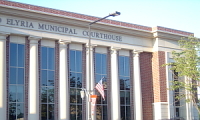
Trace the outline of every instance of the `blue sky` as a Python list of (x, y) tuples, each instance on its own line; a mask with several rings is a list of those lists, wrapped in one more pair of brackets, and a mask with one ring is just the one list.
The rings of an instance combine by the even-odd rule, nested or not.
[(151, 27), (160, 26), (186, 31), (194, 33), (196, 37), (200, 38), (200, 0), (11, 0), (13, 1), (30, 4), (40, 6), (57, 9), (72, 12), (99, 17), (103, 17), (115, 11), (117, 11), (121, 12), (121, 15), (116, 17), (111, 18), (111, 16), (109, 19), (142, 25)]

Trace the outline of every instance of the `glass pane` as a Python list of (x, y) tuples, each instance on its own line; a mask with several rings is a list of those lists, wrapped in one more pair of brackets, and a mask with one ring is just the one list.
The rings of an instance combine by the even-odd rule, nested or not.
[(24, 67), (24, 53), (25, 49), (24, 51), (24, 45), (20, 44), (18, 44), (18, 67)]
[(41, 116), (42, 120), (47, 120), (47, 104), (42, 104), (41, 109)]
[(48, 87), (48, 101), (49, 103), (53, 103), (54, 101), (54, 87)]
[(104, 105), (103, 108), (103, 120), (107, 120), (107, 108), (108, 110), (107, 106)]
[(96, 90), (97, 99), (96, 100), (96, 104), (101, 104), (101, 96), (99, 92), (97, 91)]
[(54, 120), (54, 104), (49, 104), (48, 117), (49, 119), (47, 120)]
[(119, 57), (119, 73), (120, 75), (124, 75), (124, 57), (120, 56)]
[(10, 71), (9, 75), (10, 81), (9, 80), (10, 83), (8, 84), (16, 84), (17, 70), (17, 68), (14, 68), (10, 67)]
[(70, 105), (70, 120), (76, 120), (76, 106), (74, 105)]
[(102, 73), (100, 74), (107, 74), (107, 56), (104, 54), (102, 54)]
[[(18, 103), (20, 104), (17, 104), (17, 117), (19, 120), (23, 119), (24, 117), (24, 105), (22, 103)], [(20, 119), (20, 118), (21, 118), (22, 119)]]
[(9, 88), (9, 101), (12, 102), (16, 102), (16, 93), (17, 89), (16, 85), (10, 85)]
[(107, 90), (104, 90), (105, 98), (105, 99), (104, 101), (102, 97), (103, 104), (107, 104), (107, 98), (108, 100), (107, 95)]
[(82, 63), (81, 65), (82, 61), (82, 55), (81, 51), (76, 51), (76, 69), (75, 67), (76, 71), (77, 72), (81, 72), (82, 70)]
[(70, 92), (70, 103), (76, 103), (77, 102), (76, 95), (76, 89), (72, 89), (71, 87)]
[(54, 48), (48, 48), (48, 69), (53, 70), (54, 70), (55, 62), (54, 63), (55, 59), (54, 61), (55, 58), (55, 54), (54, 56), (55, 52), (54, 54)]
[(75, 74), (78, 76), (76, 76), (77, 78), (77, 82), (76, 80), (77, 88), (82, 88), (82, 74), (80, 73)]
[(131, 120), (130, 107), (131, 106), (126, 106), (126, 120)]
[(47, 69), (47, 47), (41, 47), (41, 61), (42, 69)]
[(106, 76), (102, 76), (103, 80), (104, 91), (106, 88), (107, 90), (107, 76), (105, 75)]
[(129, 62), (129, 57), (125, 57), (125, 64), (124, 62), (125, 68), (125, 72), (124, 70), (125, 74), (123, 75), (128, 76), (130, 75), (129, 71), (130, 73), (130, 69), (129, 65), (130, 67)]
[(16, 118), (16, 104), (15, 103), (11, 103), (10, 105), (9, 103), (9, 120), (15, 120)]
[(126, 77), (124, 78), (125, 80), (124, 79), (125, 84), (125, 88), (126, 90), (130, 90), (130, 78)]
[(124, 91), (120, 91), (120, 101), (121, 105), (124, 105), (125, 103), (125, 92)]
[(77, 103), (82, 103), (82, 100), (80, 94), (81, 89), (77, 89), (76, 91), (77, 97)]
[(17, 66), (17, 44), (11, 43), (10, 44), (10, 66)]
[(101, 75), (97, 74), (96, 73), (96, 77), (95, 75), (96, 79), (95, 83), (97, 84), (101, 79), (102, 78)]
[(17, 102), (23, 102), (24, 100), (24, 86), (20, 85), (18, 85), (17, 88)]
[(101, 55), (98, 53), (96, 53), (95, 56), (95, 72), (99, 74), (101, 74)]
[(130, 91), (126, 91), (126, 105), (130, 105)]
[(18, 84), (24, 84), (24, 68), (18, 68), (18, 79), (17, 80)]
[(42, 87), (41, 90), (41, 102), (43, 103), (47, 103), (47, 87)]
[(75, 87), (76, 85), (76, 78), (75, 73), (71, 72), (70, 73), (70, 87)]
[(96, 120), (102, 120), (102, 106), (98, 105), (96, 105)]
[(82, 106), (81, 105), (77, 105), (77, 120), (82, 120)]
[(121, 106), (121, 120), (125, 120), (125, 106)]
[(47, 85), (50, 86), (54, 86), (54, 71), (48, 71), (48, 78)]
[(179, 109), (180, 108), (176, 108), (175, 110), (176, 114), (176, 117), (179, 117), (179, 112), (180, 114)]
[(71, 50), (70, 51), (70, 71), (75, 71), (75, 51)]
[(123, 77), (120, 77), (120, 90), (124, 90), (124, 81)]
[(47, 70), (42, 70), (41, 74), (42, 72), (41, 77), (42, 86), (47, 86)]

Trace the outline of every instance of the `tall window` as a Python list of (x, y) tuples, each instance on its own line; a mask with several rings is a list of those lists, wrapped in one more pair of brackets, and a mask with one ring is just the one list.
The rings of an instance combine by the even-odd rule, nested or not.
[(104, 90), (105, 94), (105, 100), (103, 100), (99, 92), (96, 92), (98, 96), (97, 98), (96, 105), (97, 103), (96, 108), (96, 119), (99, 120), (107, 120), (107, 80), (106, 82), (107, 74), (107, 58), (106, 54), (104, 54), (96, 53), (95, 56), (95, 66), (96, 64), (95, 68), (96, 84), (102, 79), (103, 79)]
[(54, 99), (54, 92), (55, 74), (55, 50), (54, 48), (46, 47), (41, 47), (41, 81), (41, 119), (44, 120), (54, 120), (54, 104), (55, 106)]
[(119, 56), (119, 71), (120, 93), (120, 100), (121, 116), (121, 120), (129, 120), (131, 119), (130, 112), (130, 68), (129, 57), (125, 56)]
[(82, 100), (80, 94), (80, 93), (82, 86), (82, 52), (77, 50), (70, 50), (69, 59), (70, 57), (70, 66), (69, 64), (70, 72), (70, 120), (82, 120)]
[[(177, 90), (174, 90), (174, 105), (175, 111), (174, 109), (175, 115), (175, 117), (180, 117), (180, 101), (177, 97), (179, 96), (179, 89), (175, 89)], [(173, 79), (174, 81), (178, 81), (178, 72), (173, 71)]]
[(24, 119), (24, 68), (25, 70), (24, 66), (25, 62), (24, 63), (25, 55), (25, 48), (23, 44), (20, 44), (10, 43), (10, 48), (9, 53), (10, 51), (9, 66), (9, 103), (9, 120), (13, 120)]

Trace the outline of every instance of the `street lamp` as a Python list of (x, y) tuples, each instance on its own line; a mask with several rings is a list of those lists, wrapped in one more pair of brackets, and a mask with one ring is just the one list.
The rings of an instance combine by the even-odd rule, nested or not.
[[(92, 81), (91, 77), (92, 79), (91, 74), (91, 69), (92, 71), (91, 64), (91, 47), (92, 49), (91, 44), (91, 25), (96, 23), (97, 22), (98, 22), (111, 16), (114, 17), (120, 15), (120, 12), (117, 11), (108, 15), (93, 22), (89, 23), (88, 28), (89, 26), (89, 38), (88, 45), (89, 53), (88, 58), (89, 56), (89, 63), (88, 61), (89, 65), (88, 66), (89, 70), (87, 71), (89, 71), (88, 75), (89, 73), (88, 78), (88, 82), (89, 80), (88, 85), (89, 90), (85, 90), (83, 88), (81, 92), (81, 96), (82, 100), (84, 97), (84, 93), (86, 93), (88, 95), (92, 92), (91, 87), (91, 81)], [(91, 114), (91, 103), (89, 102), (88, 106), (89, 108), (89, 112), (88, 110), (89, 114), (89, 118), (88, 116), (89, 120), (91, 120), (92, 119)]]

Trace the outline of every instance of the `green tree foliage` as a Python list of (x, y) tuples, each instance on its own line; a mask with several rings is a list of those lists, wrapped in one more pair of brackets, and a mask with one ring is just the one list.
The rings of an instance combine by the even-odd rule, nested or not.
[(187, 100), (185, 101), (188, 102), (192, 102), (193, 104), (197, 109), (200, 115), (200, 107), (198, 106), (197, 91), (197, 87), (200, 80), (200, 56), (198, 56), (198, 52), (200, 51), (200, 40), (196, 38), (191, 36), (187, 38), (182, 38), (182, 39), (178, 41), (181, 49), (181, 51), (174, 51), (173, 50), (172, 55), (174, 62), (166, 64), (163, 66), (170, 65), (171, 67), (170, 69), (177, 73), (178, 77), (177, 75), (178, 80), (172, 81), (172, 84), (169, 89), (174, 91), (178, 91), (180, 93), (174, 98), (178, 100), (183, 99)]

